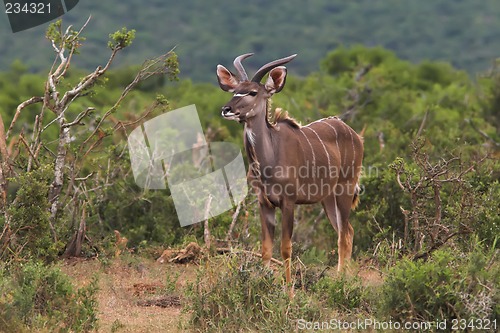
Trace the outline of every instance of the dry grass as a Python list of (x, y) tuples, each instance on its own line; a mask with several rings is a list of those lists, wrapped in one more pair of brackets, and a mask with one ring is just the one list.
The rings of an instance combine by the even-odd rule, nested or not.
[[(99, 332), (145, 332), (149, 333), (162, 332), (182, 332), (186, 331), (178, 325), (182, 322), (187, 322), (189, 315), (181, 313), (186, 283), (195, 281), (197, 266), (192, 264), (160, 263), (151, 259), (147, 259), (127, 254), (104, 263), (97, 259), (85, 260), (67, 260), (60, 263), (62, 271), (71, 277), (75, 286), (81, 287), (89, 283), (93, 275), (97, 274), (99, 278), (99, 290), (98, 294), (99, 312)], [(352, 273), (362, 279), (364, 286), (380, 286), (383, 282), (383, 278), (379, 272), (370, 267), (355, 266)], [(281, 267), (275, 267), (275, 274), (279, 275), (283, 272)], [(329, 270), (326, 274), (334, 276), (338, 273), (334, 270)], [(171, 285), (167, 286), (167, 276), (173, 281)]]
[[(151, 333), (158, 332), (184, 332), (179, 326), (180, 320), (185, 316), (181, 312), (181, 306), (184, 287), (187, 281), (194, 280), (196, 267), (195, 265), (161, 264), (149, 259), (126, 257), (114, 259), (111, 263), (104, 265), (98, 260), (69, 260), (61, 263), (61, 269), (73, 279), (75, 285), (82, 286), (88, 284), (93, 274), (99, 274), (99, 290), (98, 294), (99, 310), (99, 332), (132, 332), (136, 333), (143, 332)], [(179, 274), (174, 291), (167, 291), (166, 284), (168, 274), (172, 277)]]

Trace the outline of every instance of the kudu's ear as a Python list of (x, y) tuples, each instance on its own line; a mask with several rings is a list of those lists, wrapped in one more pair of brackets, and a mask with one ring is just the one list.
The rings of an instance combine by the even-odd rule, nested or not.
[(222, 90), (226, 91), (227, 92), (234, 92), (234, 90), (239, 83), (239, 81), (236, 77), (236, 76), (223, 66), (218, 64), (217, 69), (217, 75), (219, 84)]
[(273, 69), (269, 72), (269, 75), (265, 85), (266, 90), (271, 94), (277, 93), (281, 91), (283, 88), (285, 84), (287, 72), (286, 67), (282, 66), (280, 66)]

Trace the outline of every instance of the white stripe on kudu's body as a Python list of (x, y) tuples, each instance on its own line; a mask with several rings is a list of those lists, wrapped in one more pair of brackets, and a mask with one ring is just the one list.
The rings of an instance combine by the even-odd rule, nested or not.
[[(269, 123), (268, 118), (269, 97), (283, 89), (287, 73), (284, 65), (293, 59), (295, 55), (273, 61), (261, 67), (250, 81), (241, 62), (253, 54), (244, 54), (233, 60), (239, 76), (237, 76), (221, 65), (217, 65), (217, 79), (222, 90), (234, 93), (232, 99), (222, 107), (222, 117), (245, 124), (245, 147), (251, 166), (248, 173), (248, 181), (256, 191), (259, 202), (262, 232), (262, 256), (264, 264), (270, 265), (275, 227), (275, 208), (282, 209), (282, 218), (281, 253), (285, 263), (286, 281), (291, 285), (291, 243), (294, 221), (294, 208), (296, 204), (301, 204), (321, 202), (327, 216), (338, 235), (339, 271), (343, 268), (345, 261), (350, 259), (352, 251), (353, 229), (349, 222), (350, 209), (355, 207), (358, 199), (357, 185), (361, 168), (363, 149), (362, 139), (348, 126), (336, 117), (323, 118), (302, 127), (285, 113), (276, 113), (276, 123)], [(282, 172), (286, 170), (295, 171), (305, 166), (309, 169), (306, 175), (295, 172)], [(322, 168), (328, 168), (329, 172), (323, 175), (317, 172)], [(320, 151), (324, 151), (327, 158), (314, 154)], [(270, 74), (264, 83), (260, 83), (266, 74)], [(293, 286), (290, 285), (290, 294), (293, 295)], [(309, 137), (305, 129), (314, 134)], [(331, 168), (336, 169), (336, 173), (331, 174)], [(303, 147), (309, 145), (310, 150)]]
[(338, 141), (338, 133), (336, 129), (330, 124), (327, 122), (322, 122), (325, 124), (329, 126), (335, 133), (335, 139), (336, 137), (335, 141), (337, 148), (338, 151), (340, 151), (340, 149)]
[(304, 127), (302, 128), (306, 128), (312, 131), (316, 136), (321, 143), (325, 152), (326, 158), (327, 156), (328, 164), (328, 168), (329, 172), (331, 170), (330, 157), (330, 156), (324, 143), (318, 134), (315, 130), (309, 127)]
[(303, 132), (301, 128), (299, 129), (302, 134), (307, 141), (308, 144), (311, 149), (312, 157), (313, 160), (312, 163), (313, 168), (315, 168), (316, 164), (316, 161), (314, 149), (309, 139), (305, 133)]

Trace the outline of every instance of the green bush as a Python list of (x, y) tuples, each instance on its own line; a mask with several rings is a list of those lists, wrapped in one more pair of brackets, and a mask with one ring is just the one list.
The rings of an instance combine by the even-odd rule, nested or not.
[(315, 293), (319, 295), (319, 297), (325, 299), (327, 304), (331, 307), (351, 312), (356, 309), (360, 308), (364, 303), (365, 295), (366, 293), (361, 283), (361, 279), (358, 277), (349, 278), (344, 273), (334, 278), (326, 276), (321, 278), (312, 288)]
[(186, 301), (186, 310), (191, 313), (189, 325), (193, 328), (201, 331), (222, 332), (245, 332), (249, 331), (270, 332), (288, 332), (294, 330), (298, 319), (303, 319), (309, 321), (317, 321), (321, 319), (322, 311), (318, 301), (300, 290), (296, 290), (296, 297), (291, 301), (285, 288), (285, 284), (279, 281), (275, 276), (282, 276), (263, 266), (260, 261), (252, 257), (244, 255), (226, 257), (212, 261), (208, 261), (198, 272), (196, 281), (188, 286), (188, 297)]
[(93, 279), (89, 285), (76, 290), (72, 285), (68, 277), (57, 268), (34, 262), (28, 262), (17, 267), (0, 268), (0, 331), (7, 332), (29, 332), (38, 331), (61, 332), (87, 332), (97, 330), (97, 303), (96, 299), (97, 285), (97, 280)]
[(495, 260), (497, 253), (494, 249), (487, 252), (482, 245), (478, 245), (474, 251), (467, 255), (457, 256), (457, 252), (449, 249), (443, 249), (436, 251), (429, 261), (414, 261), (407, 259), (402, 260), (390, 270), (382, 287), (379, 306), (380, 316), (384, 318), (402, 321), (415, 320), (431, 321), (448, 319), (496, 319), (500, 314), (498, 286), (500, 285), (500, 265)]
[(62, 242), (54, 242), (50, 225), (50, 205), (48, 197), (51, 175), (50, 166), (44, 165), (37, 169), (29, 172), (19, 174), (15, 179), (12, 179), (12, 184), (18, 186), (15, 199), (8, 209), (10, 217), (10, 228), (13, 236), (10, 242), (10, 246), (11, 252), (25, 258), (36, 258), (48, 261), (54, 260), (63, 247)]

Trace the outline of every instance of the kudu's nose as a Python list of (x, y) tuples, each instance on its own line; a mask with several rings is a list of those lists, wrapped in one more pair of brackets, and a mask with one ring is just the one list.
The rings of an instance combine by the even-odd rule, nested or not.
[(224, 115), (230, 112), (231, 112), (232, 109), (231, 106), (223, 106), (222, 109), (222, 114)]

